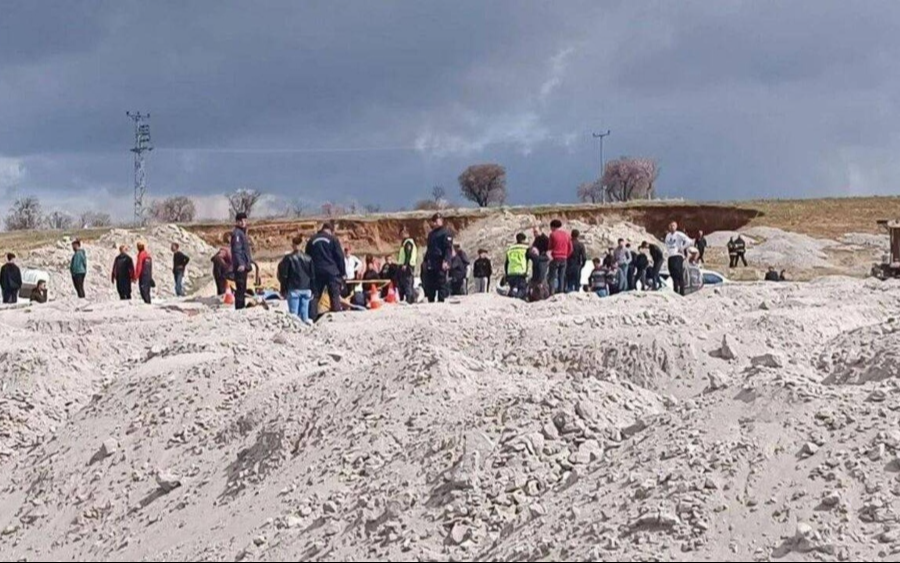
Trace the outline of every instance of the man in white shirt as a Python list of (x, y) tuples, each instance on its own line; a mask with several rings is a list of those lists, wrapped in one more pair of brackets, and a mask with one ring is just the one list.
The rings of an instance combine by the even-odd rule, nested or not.
[(362, 262), (359, 258), (352, 254), (350, 246), (346, 246), (344, 249), (345, 262), (347, 279), (350, 280), (358, 279), (360, 276), (359, 271), (362, 266)]
[(678, 230), (678, 225), (674, 221), (669, 224), (668, 232), (665, 238), (665, 242), (668, 258), (668, 264), (669, 276), (673, 283), (673, 288), (676, 293), (684, 296), (684, 262), (686, 250), (693, 245), (693, 241), (684, 233)]

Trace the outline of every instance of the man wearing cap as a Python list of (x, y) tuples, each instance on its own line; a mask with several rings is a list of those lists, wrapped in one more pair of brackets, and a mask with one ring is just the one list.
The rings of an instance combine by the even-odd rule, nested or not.
[(247, 277), (252, 267), (252, 258), (250, 244), (247, 234), (247, 213), (240, 212), (235, 215), (235, 226), (231, 238), (231, 255), (236, 289), (235, 296), (235, 310), (246, 308)]
[(436, 213), (431, 219), (431, 225), (432, 229), (428, 236), (427, 247), (423, 263), (423, 275), (422, 284), (428, 301), (432, 303), (436, 300), (443, 303), (450, 293), (448, 278), (453, 249), (453, 238), (451, 233), (444, 225), (444, 219), (440, 213)]

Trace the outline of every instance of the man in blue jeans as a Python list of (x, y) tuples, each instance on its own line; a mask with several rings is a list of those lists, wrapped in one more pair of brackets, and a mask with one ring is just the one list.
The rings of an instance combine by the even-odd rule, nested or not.
[(175, 284), (175, 294), (179, 297), (183, 297), (186, 295), (184, 289), (184, 279), (187, 266), (190, 260), (188, 256), (181, 251), (178, 243), (171, 243), (171, 249), (173, 253), (173, 272)]
[(281, 293), (286, 297), (290, 314), (300, 317), (305, 324), (312, 325), (309, 315), (309, 308), (312, 297), (312, 292), (315, 282), (315, 273), (311, 258), (300, 249), (304, 239), (298, 235), (292, 239), (293, 251), (282, 259), (278, 267), (278, 277), (281, 287)]

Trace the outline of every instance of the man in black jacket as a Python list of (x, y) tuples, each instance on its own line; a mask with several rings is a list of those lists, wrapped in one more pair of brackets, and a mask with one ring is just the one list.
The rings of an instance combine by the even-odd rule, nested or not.
[(746, 253), (746, 241), (740, 235), (735, 239), (734, 246), (736, 255), (734, 261), (734, 266), (737, 267), (740, 260), (746, 268), (748, 265), (745, 255)]
[(246, 308), (246, 298), (248, 274), (252, 268), (252, 257), (250, 243), (247, 233), (247, 214), (242, 212), (236, 214), (236, 223), (230, 240), (232, 261), (236, 289), (235, 296), (235, 310)]
[(429, 302), (444, 302), (450, 292), (448, 273), (452, 259), (453, 243), (453, 237), (449, 230), (444, 226), (443, 216), (437, 212), (431, 219), (432, 229), (428, 236), (427, 247), (423, 262), (423, 276), (422, 283), (425, 294)]
[(459, 244), (454, 245), (449, 273), (451, 281), (451, 294), (457, 296), (462, 295), (466, 295), (468, 292), (467, 282), (468, 278), (468, 268), (470, 264), (469, 258)]
[(280, 284), (281, 293), (287, 300), (289, 313), (299, 317), (306, 325), (311, 325), (309, 310), (313, 294), (312, 290), (315, 285), (315, 270), (312, 260), (308, 255), (301, 251), (302, 236), (297, 235), (292, 240), (293, 252), (285, 256), (279, 264), (278, 269), (278, 277)]
[(580, 290), (581, 283), (582, 271), (587, 261), (586, 250), (584, 244), (580, 239), (580, 232), (574, 229), (571, 233), (573, 251), (567, 261), (567, 268), (566, 275), (567, 283), (566, 292), (576, 292)]
[(187, 265), (190, 261), (189, 257), (180, 251), (180, 247), (178, 243), (171, 243), (171, 249), (173, 253), (173, 271), (175, 286), (175, 292), (176, 296), (181, 297), (185, 296), (183, 284)]
[(479, 248), (478, 252), (479, 258), (475, 260), (473, 267), (473, 277), (475, 281), (476, 293), (486, 293), (490, 291), (490, 280), (492, 276), (492, 264), (488, 256), (487, 250)]
[(649, 286), (647, 276), (650, 265), (650, 259), (648, 255), (649, 251), (649, 246), (645, 241), (639, 248), (639, 252), (635, 255), (634, 262), (636, 274), (635, 277), (636, 280), (635, 285), (640, 284), (642, 290), (647, 290)]
[(658, 245), (644, 241), (643, 244), (648, 246), (652, 264), (649, 274), (649, 285), (654, 290), (659, 290), (662, 286), (662, 281), (660, 276), (661, 268), (665, 261), (664, 254)]
[(16, 255), (13, 253), (7, 253), (7, 263), (0, 267), (0, 288), (2, 288), (2, 302), (5, 304), (15, 304), (18, 300), (18, 294), (22, 286), (21, 272), (19, 268), (15, 263)]
[(317, 304), (326, 288), (328, 292), (332, 311), (337, 312), (342, 311), (341, 298), (341, 291), (347, 276), (345, 257), (339, 240), (334, 234), (334, 224), (327, 222), (322, 225), (319, 232), (308, 241), (306, 248), (306, 253), (311, 259), (315, 274), (314, 297)]
[(704, 262), (705, 251), (708, 246), (708, 243), (702, 230), (698, 230), (698, 236), (695, 242), (695, 246), (699, 252), (699, 261)]
[(111, 276), (111, 280), (116, 286), (120, 300), (130, 300), (132, 297), (132, 286), (135, 270), (133, 261), (128, 252), (128, 247), (122, 244), (119, 248), (120, 254), (115, 258)]

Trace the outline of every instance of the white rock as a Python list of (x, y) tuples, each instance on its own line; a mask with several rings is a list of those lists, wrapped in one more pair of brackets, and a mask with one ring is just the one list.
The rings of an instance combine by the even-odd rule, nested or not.
[(463, 543), (466, 539), (469, 534), (469, 530), (468, 527), (460, 523), (456, 523), (451, 530), (449, 540), (453, 545), (459, 545)]
[(755, 367), (782, 368), (785, 363), (784, 357), (779, 353), (775, 352), (772, 352), (756, 356), (751, 359), (751, 365)]
[(176, 475), (167, 471), (158, 471), (156, 475), (156, 482), (160, 489), (167, 493), (172, 491), (182, 486), (182, 480)]
[(118, 449), (119, 445), (117, 441), (113, 438), (109, 438), (103, 442), (97, 455), (101, 458), (105, 458), (110, 456), (114, 454)]

